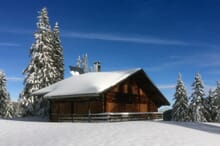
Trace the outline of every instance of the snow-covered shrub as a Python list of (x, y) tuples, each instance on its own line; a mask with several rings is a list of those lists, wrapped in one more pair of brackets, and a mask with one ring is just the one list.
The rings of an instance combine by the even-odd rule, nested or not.
[(168, 110), (167, 110), (163, 112), (163, 120), (166, 121), (171, 121), (172, 119), (172, 109)]

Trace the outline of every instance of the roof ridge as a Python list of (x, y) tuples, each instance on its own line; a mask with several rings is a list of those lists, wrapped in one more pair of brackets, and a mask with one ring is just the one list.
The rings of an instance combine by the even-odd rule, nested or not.
[(94, 72), (90, 72), (82, 74), (79, 75), (83, 75), (93, 73), (108, 73), (121, 72), (126, 72), (130, 71), (135, 72), (143, 69), (141, 68), (134, 68), (130, 69), (118, 70), (108, 71)]

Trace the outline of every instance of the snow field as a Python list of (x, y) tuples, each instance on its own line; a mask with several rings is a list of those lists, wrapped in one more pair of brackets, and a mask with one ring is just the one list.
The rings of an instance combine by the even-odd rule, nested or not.
[(174, 122), (152, 121), (136, 121), (132, 122), (100, 123), (60, 123), (38, 122), (19, 121), (5, 120), (0, 120), (0, 145), (3, 146), (88, 146), (149, 146), (215, 146), (219, 146), (220, 142), (220, 124), (210, 124), (210, 125), (195, 123), (182, 123)]

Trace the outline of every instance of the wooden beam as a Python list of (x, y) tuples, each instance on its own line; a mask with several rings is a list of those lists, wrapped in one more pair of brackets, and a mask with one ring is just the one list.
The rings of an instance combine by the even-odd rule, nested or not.
[(91, 121), (91, 99), (89, 99), (88, 104), (88, 110), (89, 122)]
[(102, 105), (103, 113), (107, 112), (106, 111), (106, 99), (104, 94), (105, 93), (101, 94), (102, 100)]

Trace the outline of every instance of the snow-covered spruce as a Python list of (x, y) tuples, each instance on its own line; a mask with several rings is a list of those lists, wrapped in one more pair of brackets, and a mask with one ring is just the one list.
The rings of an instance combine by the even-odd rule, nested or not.
[(189, 120), (188, 105), (188, 99), (186, 90), (184, 84), (183, 80), (182, 82), (181, 74), (179, 74), (176, 87), (176, 91), (174, 95), (174, 99), (175, 101), (173, 105), (172, 116), (172, 120), (177, 121), (187, 121)]
[(205, 109), (203, 104), (204, 100), (205, 93), (204, 92), (204, 88), (200, 74), (196, 74), (195, 79), (192, 85), (193, 92), (192, 93), (191, 98), (191, 102), (189, 108), (190, 106), (190, 116), (192, 121), (197, 122), (205, 122), (207, 121), (205, 115), (205, 113), (207, 113), (206, 109)]
[(57, 75), (59, 75), (56, 77), (56, 81), (60, 81), (60, 80), (64, 79), (64, 62), (63, 53), (63, 49), (61, 45), (61, 41), (59, 35), (59, 27), (57, 22), (56, 21), (53, 31), (53, 48), (54, 52), (53, 55), (53, 59), (56, 63), (55, 64), (56, 69), (58, 73)]
[(215, 98), (216, 98), (215, 91), (211, 90), (209, 90), (209, 94), (207, 98), (208, 105), (207, 103), (209, 114), (210, 112), (210, 121), (215, 121), (216, 120), (217, 110), (217, 106)]
[(0, 70), (0, 117), (7, 118), (13, 118), (14, 114), (14, 111), (13, 104), (11, 103), (9, 94), (6, 88), (6, 78), (4, 72)]
[(86, 73), (90, 71), (88, 65), (89, 67), (88, 62), (88, 55), (86, 54), (84, 55), (81, 56), (83, 57), (78, 56), (76, 64), (76, 66), (82, 69), (84, 73)]
[(25, 86), (23, 91), (20, 96), (20, 103), (23, 115), (40, 115), (44, 116), (48, 114), (48, 101), (42, 97), (38, 96), (34, 96), (31, 94), (32, 92), (40, 89), (56, 82), (59, 80), (58, 78), (60, 74), (57, 70), (56, 60), (54, 60), (54, 48), (53, 34), (50, 27), (48, 13), (46, 8), (43, 8), (39, 13), (37, 25), (37, 31), (34, 33), (35, 41), (32, 45), (30, 51), (30, 55), (31, 57), (29, 65), (26, 68), (23, 73), (26, 77), (25, 76), (24, 84)]
[(205, 117), (207, 122), (212, 122), (213, 121), (212, 116), (212, 111), (210, 109), (211, 106), (209, 100), (209, 98), (210, 92), (208, 96), (209, 97), (203, 98), (203, 102), (202, 103), (204, 108), (203, 113)]
[(215, 91), (214, 92), (214, 100), (212, 104), (213, 109), (215, 113), (214, 120), (214, 121), (219, 122), (220, 122), (220, 83), (218, 80), (217, 85), (217, 87)]

